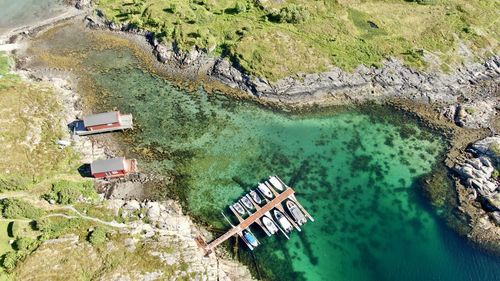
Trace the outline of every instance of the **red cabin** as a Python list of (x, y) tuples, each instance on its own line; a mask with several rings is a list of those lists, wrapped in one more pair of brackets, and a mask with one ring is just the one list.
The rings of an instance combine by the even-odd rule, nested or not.
[(85, 128), (89, 131), (93, 131), (111, 128), (117, 128), (123, 126), (120, 112), (116, 111), (113, 112), (109, 112), (96, 114), (84, 117), (83, 121)]
[(111, 178), (122, 177), (128, 175), (128, 174), (137, 172), (137, 160), (133, 159), (128, 160), (123, 157), (117, 157), (119, 158), (114, 158), (94, 161), (91, 165), (91, 173), (93, 177), (98, 178)]

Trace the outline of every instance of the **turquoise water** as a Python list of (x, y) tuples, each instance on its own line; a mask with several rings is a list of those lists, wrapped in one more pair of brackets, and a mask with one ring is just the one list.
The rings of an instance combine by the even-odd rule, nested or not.
[(114, 105), (124, 111), (133, 113), (140, 128), (137, 138), (143, 146), (169, 154), (152, 163), (161, 170), (180, 172), (180, 187), (191, 213), (209, 223), (216, 224), (221, 218), (220, 211), (259, 181), (271, 174), (278, 174), (297, 190), (299, 199), (315, 218), (316, 222), (307, 224), (302, 234), (294, 233), (290, 240), (261, 238), (264, 245), (255, 251), (263, 275), (279, 280), (293, 279), (318, 280), (495, 280), (500, 272), (498, 261), (478, 253), (445, 229), (421, 201), (416, 181), (418, 177), (430, 172), (444, 148), (443, 140), (418, 126), (415, 122), (400, 115), (379, 109), (373, 112), (352, 110), (335, 114), (322, 114), (299, 116), (279, 113), (248, 103), (237, 101), (218, 95), (208, 95), (202, 91), (188, 93), (178, 90), (167, 82), (135, 68), (119, 68), (96, 76), (97, 85), (109, 91)]
[(35, 23), (35, 22), (47, 19), (60, 13), (64, 10), (63, 0), (0, 0), (0, 34), (11, 29)]
[[(315, 218), (316, 222), (306, 224), (301, 233), (294, 232), (288, 242), (282, 237), (266, 238), (255, 228), (263, 245), (254, 251), (259, 275), (275, 280), (497, 280), (500, 275), (500, 260), (476, 249), (445, 227), (441, 219), (437, 218), (421, 196), (419, 179), (436, 167), (445, 148), (443, 139), (419, 126), (414, 120), (391, 109), (377, 107), (349, 109), (298, 115), (276, 112), (254, 104), (202, 91), (187, 92), (179, 89), (167, 81), (144, 70), (129, 49), (86, 50), (83, 66), (94, 71), (84, 71), (76, 73), (92, 85), (92, 96), (98, 96), (101, 109), (115, 109), (133, 113), (137, 127), (132, 136), (134, 149), (147, 156), (141, 163), (143, 169), (150, 169), (174, 177), (174, 184), (169, 190), (175, 189), (192, 215), (216, 228), (227, 228), (219, 212), (229, 204), (270, 174), (277, 174), (297, 190), (297, 197)], [(251, 262), (250, 252), (243, 249), (240, 257)], [(169, 196), (166, 190), (161, 196)]]

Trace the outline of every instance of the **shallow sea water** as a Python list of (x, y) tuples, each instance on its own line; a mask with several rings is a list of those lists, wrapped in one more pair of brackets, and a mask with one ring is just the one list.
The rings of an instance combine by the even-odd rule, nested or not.
[[(115, 109), (133, 113), (137, 126), (133, 138), (137, 147), (146, 150), (154, 155), (143, 167), (176, 176), (178, 191), (192, 215), (217, 228), (227, 228), (219, 211), (229, 213), (226, 206), (271, 174), (277, 174), (296, 190), (298, 199), (317, 220), (304, 225), (302, 233), (294, 232), (288, 241), (282, 237), (266, 238), (257, 227), (253, 228), (263, 244), (253, 252), (261, 276), (277, 280), (498, 280), (500, 273), (500, 260), (482, 252), (448, 229), (422, 197), (418, 180), (437, 166), (445, 148), (444, 141), (437, 135), (419, 126), (415, 120), (387, 108), (372, 108), (341, 110), (311, 114), (294, 115), (263, 108), (250, 102), (240, 101), (218, 94), (208, 94), (202, 90), (191, 92), (182, 90), (160, 77), (153, 75), (143, 68), (129, 49), (114, 48), (87, 51), (81, 64), (94, 71), (77, 73), (88, 81), (92, 81), (94, 95), (100, 95), (102, 109)], [(248, 250), (241, 253), (243, 259), (253, 259)]]
[(11, 29), (35, 23), (47, 19), (60, 13), (64, 10), (63, 0), (0, 0), (0, 34), (1, 34)]

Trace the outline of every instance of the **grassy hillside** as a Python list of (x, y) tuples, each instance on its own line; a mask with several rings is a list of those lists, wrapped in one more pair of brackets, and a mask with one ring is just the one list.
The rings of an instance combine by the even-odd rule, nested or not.
[[(463, 42), (479, 56), (487, 56), (498, 52), (500, 1), (496, 0), (298, 0), (276, 1), (271, 0), (100, 0), (98, 5), (108, 18), (117, 22), (130, 23), (155, 32), (159, 38), (170, 41), (175, 40), (183, 50), (196, 45), (218, 55), (224, 55), (237, 62), (250, 73), (274, 80), (300, 72), (322, 71), (332, 64), (351, 71), (360, 64), (379, 65), (384, 57), (393, 56), (403, 58), (410, 66), (425, 67), (424, 54), (437, 59), (443, 68), (449, 68), (451, 64), (460, 62), (459, 44)], [(484, 53), (484, 48), (490, 49), (490, 53)]]
[(68, 172), (76, 168), (77, 155), (70, 149), (60, 149), (55, 141), (64, 137), (61, 127), (62, 106), (57, 100), (53, 91), (42, 84), (36, 84), (23, 81), (18, 75), (9, 73), (10, 59), (4, 54), (0, 53), (0, 111), (2, 117), (0, 121), (0, 156), (0, 191), (25, 189), (57, 173)]

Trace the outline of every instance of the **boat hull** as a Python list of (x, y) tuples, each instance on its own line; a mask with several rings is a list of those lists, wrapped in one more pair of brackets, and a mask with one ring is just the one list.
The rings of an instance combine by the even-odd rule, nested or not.
[(233, 210), (234, 208), (240, 215), (244, 215), (245, 213), (245, 211), (241, 205), (242, 204), (236, 203), (231, 206), (233, 206)]
[(270, 191), (268, 187), (263, 184), (259, 184), (258, 188), (259, 190), (265, 197), (270, 199), (273, 198), (273, 195), (271, 191)]
[(285, 188), (279, 179), (273, 176), (272, 175), (269, 179), (269, 183), (270, 182), (272, 187), (276, 189), (276, 190), (280, 192), (284, 191)]
[(307, 220), (304, 214), (303, 214), (295, 203), (291, 201), (287, 201), (286, 205), (292, 217), (297, 223), (297, 224), (302, 225), (307, 222)]
[(262, 222), (267, 229), (271, 234), (274, 234), (278, 232), (278, 228), (277, 227), (274, 223), (270, 218), (264, 216), (262, 219)]
[(279, 211), (275, 210), (274, 213), (275, 216), (277, 221), (280, 225), (284, 231), (288, 233), (293, 230), (293, 226), (292, 225), (284, 215)]

